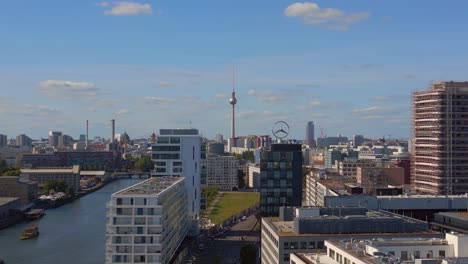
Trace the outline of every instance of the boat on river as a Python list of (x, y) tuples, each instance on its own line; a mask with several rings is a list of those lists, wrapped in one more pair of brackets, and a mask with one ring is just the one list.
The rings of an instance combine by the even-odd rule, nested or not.
[(34, 225), (25, 229), (25, 230), (21, 236), (20, 239), (23, 240), (30, 239), (38, 236), (39, 234), (38, 226)]
[(31, 220), (35, 220), (41, 218), (43, 215), (44, 217), (44, 209), (34, 209), (29, 212), (25, 214), (26, 219)]

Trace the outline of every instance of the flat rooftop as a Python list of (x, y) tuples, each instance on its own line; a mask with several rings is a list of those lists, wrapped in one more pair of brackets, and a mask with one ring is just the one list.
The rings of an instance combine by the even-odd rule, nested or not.
[(161, 136), (168, 135), (178, 135), (182, 136), (187, 135), (198, 135), (198, 129), (160, 129), (160, 134)]
[(439, 215), (441, 215), (449, 217), (458, 219), (464, 221), (468, 221), (468, 212), (440, 212)]
[(68, 173), (79, 174), (80, 172), (80, 166), (78, 165), (74, 165), (73, 167), (63, 168), (48, 168), (28, 169), (20, 169), (22, 174), (23, 173), (27, 174), (29, 173), (33, 174), (34, 173)]
[(0, 206), (1, 206), (5, 204), (9, 203), (16, 200), (20, 200), (19, 199), (18, 197), (0, 197)]
[(149, 179), (132, 186), (131, 186), (113, 194), (114, 195), (130, 195), (128, 196), (137, 195), (158, 195), (165, 190), (171, 186), (185, 179), (182, 177), (153, 177)]

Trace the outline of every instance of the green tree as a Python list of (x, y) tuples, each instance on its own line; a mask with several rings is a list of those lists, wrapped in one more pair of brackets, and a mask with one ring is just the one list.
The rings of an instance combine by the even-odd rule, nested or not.
[(244, 246), (241, 248), (240, 255), (241, 264), (255, 264), (256, 262), (257, 249), (254, 245), (250, 244), (245, 246)]
[(140, 170), (144, 172), (150, 172), (154, 167), (154, 162), (152, 161), (150, 156), (145, 156), (135, 161), (135, 169)]
[(70, 186), (68, 186), (65, 191), (65, 194), (69, 197), (74, 197), (75, 195), (73, 188)]
[(214, 256), (212, 259), (212, 264), (222, 264), (223, 258), (220, 256)]
[(3, 176), (19, 176), (21, 173), (21, 171), (17, 169), (11, 168), (11, 169), (3, 173)]
[(64, 180), (50, 180), (52, 181), (48, 181), (44, 184), (44, 188), (43, 188), (45, 193), (49, 193), (51, 191), (49, 190), (54, 190), (56, 192), (66, 192), (68, 186)]
[(240, 188), (244, 188), (246, 187), (245, 180), (245, 172), (242, 170), (238, 170), (238, 176), (237, 174), (238, 180), (238, 187)]

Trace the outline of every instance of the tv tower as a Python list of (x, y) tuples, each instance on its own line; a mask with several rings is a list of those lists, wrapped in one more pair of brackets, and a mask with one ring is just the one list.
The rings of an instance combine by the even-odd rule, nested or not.
[(232, 89), (232, 94), (230, 100), (229, 98), (229, 102), (231, 106), (231, 135), (228, 142), (228, 149), (231, 154), (232, 151), (232, 147), (234, 147), (236, 146), (235, 131), (235, 106), (237, 102), (237, 100), (235, 96), (235, 71), (233, 66), (233, 70)]

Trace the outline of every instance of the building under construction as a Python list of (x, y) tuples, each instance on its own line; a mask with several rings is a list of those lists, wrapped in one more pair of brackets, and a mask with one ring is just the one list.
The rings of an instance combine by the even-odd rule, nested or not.
[(439, 194), (463, 194), (468, 192), (468, 82), (439, 82), (434, 84), (427, 90), (413, 93), (413, 159), (411, 179), (414, 188), (418, 193)]

